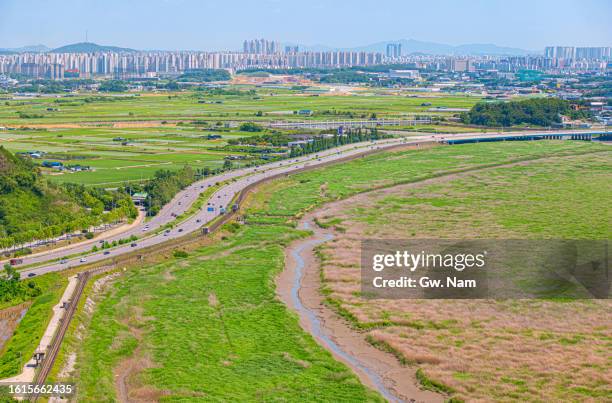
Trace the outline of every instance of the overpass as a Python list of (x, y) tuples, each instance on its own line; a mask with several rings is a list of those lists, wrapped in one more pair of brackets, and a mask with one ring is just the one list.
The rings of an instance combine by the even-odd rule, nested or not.
[(584, 132), (562, 132), (540, 133), (533, 133), (511, 134), (505, 135), (501, 134), (493, 137), (488, 136), (468, 138), (450, 139), (443, 141), (448, 144), (463, 144), (485, 142), (512, 141), (554, 140), (567, 140), (592, 141), (594, 137), (605, 136), (609, 134), (606, 132), (598, 132), (586, 131)]
[(272, 122), (268, 127), (282, 129), (298, 129), (302, 128), (317, 129), (338, 129), (339, 127), (350, 128), (368, 128), (394, 126), (414, 126), (420, 124), (431, 124), (431, 118), (428, 116), (421, 116), (408, 119), (381, 119), (359, 120), (336, 120), (320, 121), (312, 120), (294, 121)]

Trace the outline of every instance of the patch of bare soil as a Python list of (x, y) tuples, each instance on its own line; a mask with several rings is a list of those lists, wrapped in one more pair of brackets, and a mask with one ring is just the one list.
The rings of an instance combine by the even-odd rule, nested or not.
[(21, 320), (25, 315), (27, 311), (31, 304), (31, 302), (26, 302), (21, 304), (11, 307), (0, 310), (0, 351), (2, 351), (4, 345), (11, 337), (15, 329)]
[(152, 360), (143, 350), (141, 343), (143, 337), (144, 331), (142, 327), (145, 323), (153, 318), (143, 316), (143, 308), (139, 306), (130, 306), (128, 317), (123, 320), (123, 323), (127, 325), (130, 333), (137, 341), (137, 346), (132, 355), (122, 360), (113, 370), (117, 397), (120, 402), (147, 402), (158, 401), (161, 397), (169, 395), (168, 391), (159, 390), (151, 386), (146, 385), (142, 382), (141, 377), (142, 372), (155, 366)]

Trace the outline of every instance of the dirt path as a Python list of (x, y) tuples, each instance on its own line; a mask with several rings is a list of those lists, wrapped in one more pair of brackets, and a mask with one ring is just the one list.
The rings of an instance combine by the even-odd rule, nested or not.
[(313, 230), (314, 234), (311, 238), (299, 240), (286, 249), (286, 269), (277, 278), (277, 293), (284, 302), (299, 315), (301, 326), (315, 337), (317, 341), (332, 353), (334, 357), (352, 368), (364, 384), (377, 391), (387, 400), (393, 402), (401, 401), (416, 402), (443, 402), (443, 397), (437, 394), (419, 389), (415, 376), (415, 369), (402, 366), (395, 357), (374, 347), (366, 341), (363, 335), (351, 328), (349, 324), (323, 303), (323, 298), (319, 292), (320, 284), (318, 265), (314, 252), (316, 246), (332, 239), (333, 235), (321, 229), (312, 223), (312, 216), (308, 215), (300, 223), (300, 227)]

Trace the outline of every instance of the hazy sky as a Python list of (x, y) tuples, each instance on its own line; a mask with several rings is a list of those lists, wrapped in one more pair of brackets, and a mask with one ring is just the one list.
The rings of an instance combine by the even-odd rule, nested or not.
[(90, 42), (142, 49), (189, 49), (200, 50), (239, 49), (244, 39), (258, 37), (310, 45), (323, 44), (335, 47), (349, 47), (403, 38), (452, 44), (485, 43), (539, 50), (548, 44), (612, 46), (612, 0), (328, 0), (64, 0), (0, 0), (0, 48), (39, 44), (55, 47), (84, 40), (87, 29)]

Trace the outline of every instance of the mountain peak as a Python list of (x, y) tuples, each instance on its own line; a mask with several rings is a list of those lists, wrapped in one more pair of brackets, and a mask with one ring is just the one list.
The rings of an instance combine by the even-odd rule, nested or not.
[(136, 52), (136, 50), (128, 48), (124, 48), (113, 46), (100, 45), (95, 43), (89, 42), (80, 42), (78, 43), (70, 44), (51, 50), (51, 52), (56, 53), (85, 53), (108, 52)]

